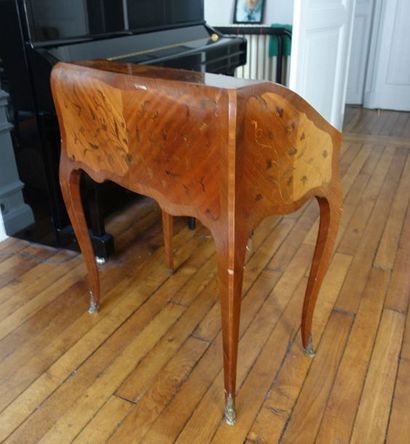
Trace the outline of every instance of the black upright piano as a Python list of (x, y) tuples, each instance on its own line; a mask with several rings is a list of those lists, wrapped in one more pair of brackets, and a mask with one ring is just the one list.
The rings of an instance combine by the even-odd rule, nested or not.
[[(58, 183), (59, 139), (58, 127), (51, 96), (49, 78), (52, 66), (59, 61), (72, 61), (96, 58), (143, 64), (150, 64), (232, 75), (236, 67), (246, 63), (246, 41), (238, 37), (226, 37), (205, 24), (203, 0), (0, 0), (0, 79), (2, 88), (10, 93), (9, 118), (14, 125), (13, 142), (20, 178), (25, 185), (24, 192), (25, 201), (32, 207), (35, 218), (35, 225), (20, 233), (20, 237), (42, 243), (75, 248), (75, 239), (65, 209)], [(110, 183), (98, 185), (86, 177), (82, 184), (82, 194), (96, 256), (106, 258), (113, 250), (113, 237), (105, 231), (104, 217), (132, 198), (129, 193)]]

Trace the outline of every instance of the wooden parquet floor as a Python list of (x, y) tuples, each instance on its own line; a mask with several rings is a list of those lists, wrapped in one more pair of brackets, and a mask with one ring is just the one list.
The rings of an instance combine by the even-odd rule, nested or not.
[(85, 268), (80, 255), (10, 239), (0, 244), (0, 440), (9, 443), (174, 443), (320, 443), (397, 444), (410, 442), (410, 319), (408, 312), (410, 285), (410, 118), (408, 113), (366, 111), (359, 108), (346, 109), (345, 141), (341, 161), (344, 195), (344, 211), (337, 247), (319, 298), (314, 323), (314, 340), (318, 355), (312, 360), (302, 354), (299, 330), (301, 307), (317, 229), (318, 209), (315, 201), (288, 217), (266, 219), (256, 232), (245, 275), (238, 374), (238, 424), (232, 428), (223, 423), (222, 357), (216, 269), (212, 239), (202, 227), (190, 232), (182, 219), (177, 219), (174, 240), (178, 270), (171, 276), (164, 264), (159, 210), (151, 200), (143, 200), (110, 220), (108, 229), (116, 238), (117, 256), (102, 267), (103, 306), (98, 315), (88, 316)]

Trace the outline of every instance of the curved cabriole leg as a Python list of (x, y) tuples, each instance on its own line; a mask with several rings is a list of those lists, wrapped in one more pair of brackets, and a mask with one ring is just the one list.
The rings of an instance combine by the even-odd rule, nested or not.
[(236, 421), (235, 398), (237, 358), (238, 348), (241, 299), (246, 245), (246, 237), (242, 238), (238, 236), (235, 241), (231, 239), (216, 245), (217, 250), (218, 270), (220, 288), (223, 344), (224, 370), (225, 404), (225, 409), (224, 413), (226, 423), (230, 425), (234, 425)]
[(164, 249), (166, 258), (166, 262), (168, 267), (171, 272), (174, 272), (174, 266), (172, 246), (173, 228), (173, 217), (162, 209), (162, 223), (163, 227)]
[(320, 209), (320, 221), (318, 235), (306, 291), (305, 296), (302, 314), (302, 323), (301, 327), (302, 341), (305, 352), (309, 357), (313, 357), (315, 353), (313, 348), (311, 332), (313, 314), (318, 294), (324, 277), (329, 265), (338, 230), (341, 212), (341, 199), (338, 193), (330, 198), (322, 197), (317, 197)]
[(87, 267), (90, 292), (90, 297), (89, 314), (95, 313), (98, 309), (100, 304), (100, 287), (98, 271), (92, 246), (89, 235), (80, 194), (80, 184), (81, 170), (73, 169), (71, 164), (68, 160), (63, 158), (60, 163), (60, 183), (63, 196), (67, 211), (78, 242)]

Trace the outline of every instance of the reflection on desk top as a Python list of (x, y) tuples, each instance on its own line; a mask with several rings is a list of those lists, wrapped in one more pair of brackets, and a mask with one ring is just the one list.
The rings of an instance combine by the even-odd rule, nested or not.
[(77, 61), (73, 64), (77, 65), (110, 72), (129, 75), (133, 76), (174, 81), (180, 81), (188, 83), (201, 84), (211, 87), (226, 89), (237, 89), (257, 84), (267, 83), (263, 81), (240, 79), (234, 77), (218, 74), (207, 73), (178, 69), (146, 65), (140, 65), (129, 63), (120, 63), (112, 61), (102, 60)]

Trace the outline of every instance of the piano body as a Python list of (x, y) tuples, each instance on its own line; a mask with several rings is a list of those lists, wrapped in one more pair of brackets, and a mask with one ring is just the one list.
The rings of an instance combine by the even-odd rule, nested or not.
[[(59, 147), (59, 134), (57, 121), (51, 96), (49, 79), (52, 66), (59, 61), (74, 61), (94, 59), (105, 59), (138, 64), (149, 64), (207, 72), (233, 75), (235, 68), (246, 62), (246, 41), (238, 37), (227, 37), (207, 26), (204, 20), (203, 0), (0, 0), (0, 71), (2, 87), (10, 94), (10, 119), (14, 126), (13, 142), (20, 178), (25, 185), (24, 194), (26, 202), (32, 207), (36, 221), (35, 225), (21, 233), (21, 237), (37, 242), (60, 246), (77, 248), (75, 238), (67, 216), (58, 181)], [(110, 183), (98, 185), (86, 176), (82, 185), (82, 193), (86, 208), (88, 223), (96, 257), (106, 258), (113, 251), (113, 237), (105, 231), (104, 217), (131, 198), (131, 194)]]

